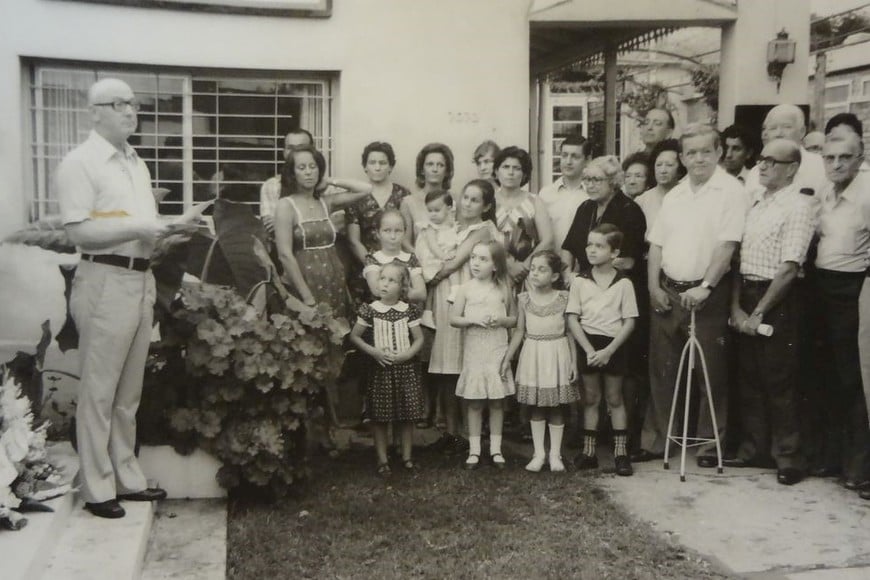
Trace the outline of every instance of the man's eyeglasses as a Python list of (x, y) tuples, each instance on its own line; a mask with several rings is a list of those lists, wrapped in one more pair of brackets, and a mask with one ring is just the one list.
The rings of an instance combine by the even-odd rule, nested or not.
[(110, 106), (117, 112), (121, 113), (125, 112), (128, 106), (135, 112), (140, 111), (140, 103), (134, 99), (129, 100), (115, 99), (112, 102), (93, 103), (94, 106)]
[(773, 166), (777, 164), (788, 164), (797, 163), (797, 160), (780, 160), (773, 157), (767, 156), (763, 156), (758, 159), (758, 165), (761, 167), (769, 167)]

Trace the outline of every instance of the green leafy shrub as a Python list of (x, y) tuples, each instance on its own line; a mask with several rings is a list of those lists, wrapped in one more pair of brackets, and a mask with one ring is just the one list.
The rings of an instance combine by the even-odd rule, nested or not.
[(140, 417), (146, 418), (139, 431), (145, 439), (159, 431), (183, 454), (197, 447), (210, 452), (224, 464), (217, 475), (221, 485), (231, 489), (244, 483), (270, 488), (275, 495), (282, 495), (294, 481), (306, 476), (304, 426), (307, 420), (322, 413), (320, 405), (326, 383), (336, 379), (344, 356), (340, 345), (347, 326), (334, 318), (325, 304), (312, 309), (263, 315), (232, 288), (208, 284), (197, 284), (183, 287), (164, 348), (152, 349)]

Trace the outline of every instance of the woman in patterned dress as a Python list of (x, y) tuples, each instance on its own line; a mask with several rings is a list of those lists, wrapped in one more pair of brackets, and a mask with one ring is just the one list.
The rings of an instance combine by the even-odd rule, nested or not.
[(411, 194), (410, 190), (391, 181), (391, 175), (396, 163), (395, 153), (391, 145), (385, 142), (372, 142), (366, 146), (362, 154), (362, 165), (372, 187), (372, 193), (346, 208), (347, 236), (351, 243), (355, 256), (363, 263), (366, 255), (380, 249), (377, 235), (378, 215), (388, 209), (400, 209), (403, 199)]
[(368, 143), (362, 154), (362, 165), (372, 187), (372, 193), (346, 208), (345, 212), (346, 234), (350, 248), (355, 258), (348, 274), (347, 283), (357, 307), (368, 300), (368, 292), (362, 274), (366, 256), (379, 248), (377, 233), (378, 218), (386, 210), (399, 209), (403, 199), (411, 194), (410, 190), (391, 181), (391, 174), (396, 162), (394, 150), (388, 142), (376, 142)]
[[(288, 156), (281, 173), (282, 190), (285, 195), (279, 200), (275, 217), (275, 238), (279, 257), (284, 268), (284, 277), (298, 297), (309, 307), (324, 302), (331, 307), (335, 316), (348, 319), (352, 312), (349, 293), (345, 282), (344, 269), (335, 247), (336, 231), (329, 217), (330, 212), (369, 195), (372, 190), (371, 184), (351, 179), (325, 178), (326, 163), (322, 154), (311, 146), (294, 149)], [(320, 195), (328, 185), (348, 191), (329, 195)]]
[(436, 330), (429, 361), (428, 370), (443, 401), (446, 426), (446, 432), (437, 445), (451, 452), (459, 451), (463, 444), (458, 438), (460, 422), (458, 400), (455, 393), (456, 386), (462, 366), (462, 354), (463, 350), (461, 330), (450, 325), (450, 309), (452, 281), (448, 278), (455, 272), (459, 273), (458, 285), (471, 279), (469, 260), (473, 248), (478, 242), (501, 239), (494, 223), (494, 189), (487, 180), (475, 179), (466, 185), (459, 198), (456, 223), (458, 247), (454, 257), (446, 263), (430, 282), (434, 294), (432, 304)]
[(552, 249), (553, 241), (552, 225), (545, 206), (539, 197), (521, 189), (530, 180), (532, 164), (529, 154), (519, 147), (511, 146), (500, 151), (495, 160), (495, 174), (499, 187), (495, 192), (496, 208), (496, 224), (504, 239), (504, 244), (508, 254), (508, 271), (516, 289), (520, 289), (528, 273), (530, 257), (534, 252), (546, 249)]

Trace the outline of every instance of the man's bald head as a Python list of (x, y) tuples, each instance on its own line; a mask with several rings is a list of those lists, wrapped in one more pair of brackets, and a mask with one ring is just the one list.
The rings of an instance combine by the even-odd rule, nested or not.
[(88, 90), (88, 105), (91, 106), (102, 103), (108, 102), (120, 95), (130, 95), (123, 98), (127, 99), (133, 99), (133, 92), (129, 85), (120, 79), (110, 78), (105, 78), (94, 83)]
[(759, 158), (759, 182), (769, 191), (776, 191), (792, 183), (800, 165), (801, 159), (800, 146), (791, 140), (783, 139), (773, 139), (765, 145)]
[(137, 114), (138, 106), (135, 101), (135, 95), (128, 84), (118, 79), (109, 78), (99, 80), (91, 86), (88, 92), (88, 102), (94, 130), (121, 151), (126, 145), (127, 138), (135, 132), (137, 125)]
[(780, 138), (790, 140), (800, 145), (803, 138), (806, 132), (805, 119), (803, 111), (795, 105), (789, 104), (783, 104), (775, 107), (770, 110), (764, 120), (762, 132), (762, 140), (765, 145), (771, 140)]

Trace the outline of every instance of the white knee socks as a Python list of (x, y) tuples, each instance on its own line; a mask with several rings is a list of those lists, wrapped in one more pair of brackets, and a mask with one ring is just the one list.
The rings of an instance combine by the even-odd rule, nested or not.
[(550, 446), (550, 457), (561, 457), (561, 448), (564, 429), (564, 425), (559, 425), (549, 424)]
[(534, 449), (534, 457), (544, 457), (546, 453), (545, 448), (545, 438), (546, 426), (547, 424), (545, 420), (532, 420), (530, 423), (532, 437)]

